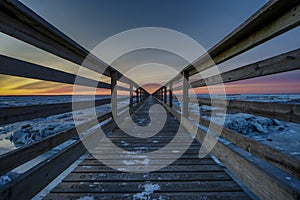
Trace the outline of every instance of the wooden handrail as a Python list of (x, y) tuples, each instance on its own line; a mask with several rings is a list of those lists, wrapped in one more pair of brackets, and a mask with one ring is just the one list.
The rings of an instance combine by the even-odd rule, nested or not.
[[(57, 70), (49, 68), (43, 66), (28, 62), (8, 57), (0, 54), (0, 74), (2, 74), (27, 78), (39, 79), (40, 80), (56, 82), (70, 84), (78, 84), (91, 87), (98, 88), (105, 88), (110, 89), (111, 85), (107, 83), (98, 81), (84, 77)], [(76, 79), (80, 81), (75, 82)]]
[[(226, 108), (228, 110), (238, 111), (239, 112), (252, 114), (266, 117), (276, 119), (292, 122), (296, 123), (300, 123), (300, 104), (277, 103), (275, 101), (274, 103), (270, 102), (255, 102), (251, 101), (229, 100), (208, 99), (204, 98), (199, 98), (196, 100), (192, 99), (191, 102), (196, 103), (197, 103), (201, 106), (202, 105), (215, 106), (221, 108)], [(213, 100), (213, 105), (212, 103)]]
[(108, 104), (111, 102), (111, 98), (106, 98), (108, 99), (104, 99), (96, 100), (94, 103), (90, 101), (84, 101), (76, 102), (76, 108), (72, 107), (73, 102), (65, 103), (49, 104), (37, 105), (25, 106), (0, 108), (0, 124), (7, 124), (21, 121), (33, 119), (37, 118), (50, 116), (52, 115), (64, 113), (82, 109), (90, 108), (93, 103), (96, 107), (97, 106)]
[(269, 2), (250, 17), (241, 25), (210, 49), (207, 54), (202, 55), (194, 62), (183, 69), (180, 73), (165, 84), (168, 85), (182, 78), (183, 71), (188, 71), (189, 76), (196, 74), (217, 64), (219, 64), (228, 60), (273, 38), (290, 30), (296, 27), (300, 24), (300, 2), (293, 0), (275, 0)]
[(110, 76), (110, 72), (114, 71), (118, 73), (117, 77), (123, 82), (128, 83), (132, 81), (104, 62), (74, 41), (42, 18), (20, 2), (15, 0), (4, 0), (0, 2), (0, 31), (6, 34), (21, 40), (53, 54), (94, 71), (103, 75)]

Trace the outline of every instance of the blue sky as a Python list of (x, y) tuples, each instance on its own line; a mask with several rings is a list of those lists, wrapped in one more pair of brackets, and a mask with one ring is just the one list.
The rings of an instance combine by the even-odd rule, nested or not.
[[(198, 42), (207, 50), (218, 42), (242, 23), (267, 2), (260, 0), (192, 0), (186, 1), (164, 0), (153, 0), (149, 1), (141, 0), (88, 0), (84, 1), (74, 0), (22, 0), (20, 1), (84, 47), (91, 50), (102, 41), (120, 32), (135, 28), (146, 27), (160, 27), (167, 28), (184, 33)], [(298, 48), (300, 45), (300, 27), (290, 31), (231, 60), (219, 65), (220, 71), (225, 71), (253, 62)], [(28, 46), (5, 36), (0, 35), (0, 40), (5, 40), (0, 50), (2, 54), (22, 59), (54, 68), (70, 72), (75, 72), (77, 68), (71, 64)], [(13, 77), (1, 76), (2, 81), (19, 82), (18, 87), (22, 87), (22, 81), (27, 84), (34, 85), (33, 83), (44, 85), (44, 83), (19, 79)], [(299, 82), (300, 70), (293, 72), (293, 76), (289, 74), (281, 76), (280, 81), (292, 80), (295, 88), (295, 82)], [(275, 76), (274, 82), (279, 80)], [(271, 81), (273, 77), (266, 79)]]

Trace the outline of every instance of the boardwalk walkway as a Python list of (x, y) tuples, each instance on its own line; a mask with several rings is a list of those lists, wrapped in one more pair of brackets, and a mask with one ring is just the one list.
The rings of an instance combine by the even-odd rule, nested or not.
[[(200, 144), (195, 140), (181, 157), (170, 165), (159, 170), (149, 173), (129, 173), (116, 170), (105, 165), (90, 155), (82, 162), (59, 184), (46, 197), (46, 199), (66, 199), (64, 198), (77, 199), (83, 197), (90, 197), (96, 199), (230, 199), (249, 199), (247, 195), (235, 181), (225, 172), (223, 167), (219, 166), (211, 157), (206, 157), (199, 160), (198, 155)], [(152, 137), (143, 139), (134, 137), (124, 133), (118, 128), (114, 129), (112, 133), (109, 137), (112, 142), (125, 150), (136, 152), (147, 152), (154, 151), (166, 145), (171, 141), (179, 126), (179, 122), (169, 113), (167, 115), (167, 123), (159, 133)], [(149, 107), (157, 102), (154, 98), (150, 96), (141, 107), (133, 114), (133, 120), (142, 125), (148, 124), (150, 120), (148, 115)], [(134, 153), (132, 157), (120, 158), (128, 162), (129, 165), (137, 161), (139, 165), (159, 165), (162, 159), (171, 159), (164, 155), (157, 155), (157, 158), (149, 160), (144, 158), (138, 162), (137, 157)], [(102, 153), (105, 152), (105, 159), (111, 159), (115, 151), (104, 145), (96, 147), (96, 152)], [(182, 140), (186, 140), (183, 136)], [(189, 137), (187, 132), (186, 137)], [(177, 147), (180, 148), (180, 143)], [(178, 152), (175, 149), (174, 153)]]

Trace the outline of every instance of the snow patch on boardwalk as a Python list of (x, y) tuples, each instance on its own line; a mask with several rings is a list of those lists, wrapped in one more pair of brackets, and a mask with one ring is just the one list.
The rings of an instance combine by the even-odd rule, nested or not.
[(140, 193), (135, 194), (133, 197), (134, 200), (146, 200), (151, 199), (150, 196), (150, 195), (154, 193), (154, 191), (156, 191), (160, 190), (160, 186), (158, 184), (146, 183), (145, 185), (141, 185), (138, 187), (143, 187), (144, 189), (144, 191)]

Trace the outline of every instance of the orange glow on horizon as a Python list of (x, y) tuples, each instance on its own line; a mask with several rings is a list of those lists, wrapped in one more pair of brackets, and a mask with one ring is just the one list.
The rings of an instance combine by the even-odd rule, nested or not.
[[(111, 92), (110, 89), (95, 89), (90, 87), (82, 86), (78, 86), (78, 89), (76, 93), (73, 93), (73, 85), (69, 85), (60, 83), (56, 83), (31, 79), (26, 79), (24, 78), (0, 75), (0, 96), (19, 95), (64, 95), (110, 95)], [(254, 94), (289, 93), (300, 93), (300, 80), (296, 79), (273, 80), (264, 79), (262, 76), (261, 78), (257, 79), (248, 80), (229, 83), (224, 84), (226, 92), (226, 94)], [(223, 88), (219, 85), (214, 85), (214, 86), (195, 88), (193, 89), (193, 93), (202, 94), (218, 94), (223, 93)], [(146, 84), (141, 86), (151, 94), (161, 87), (161, 85), (156, 83)], [(123, 91), (118, 91), (118, 95), (127, 95), (130, 93)]]

